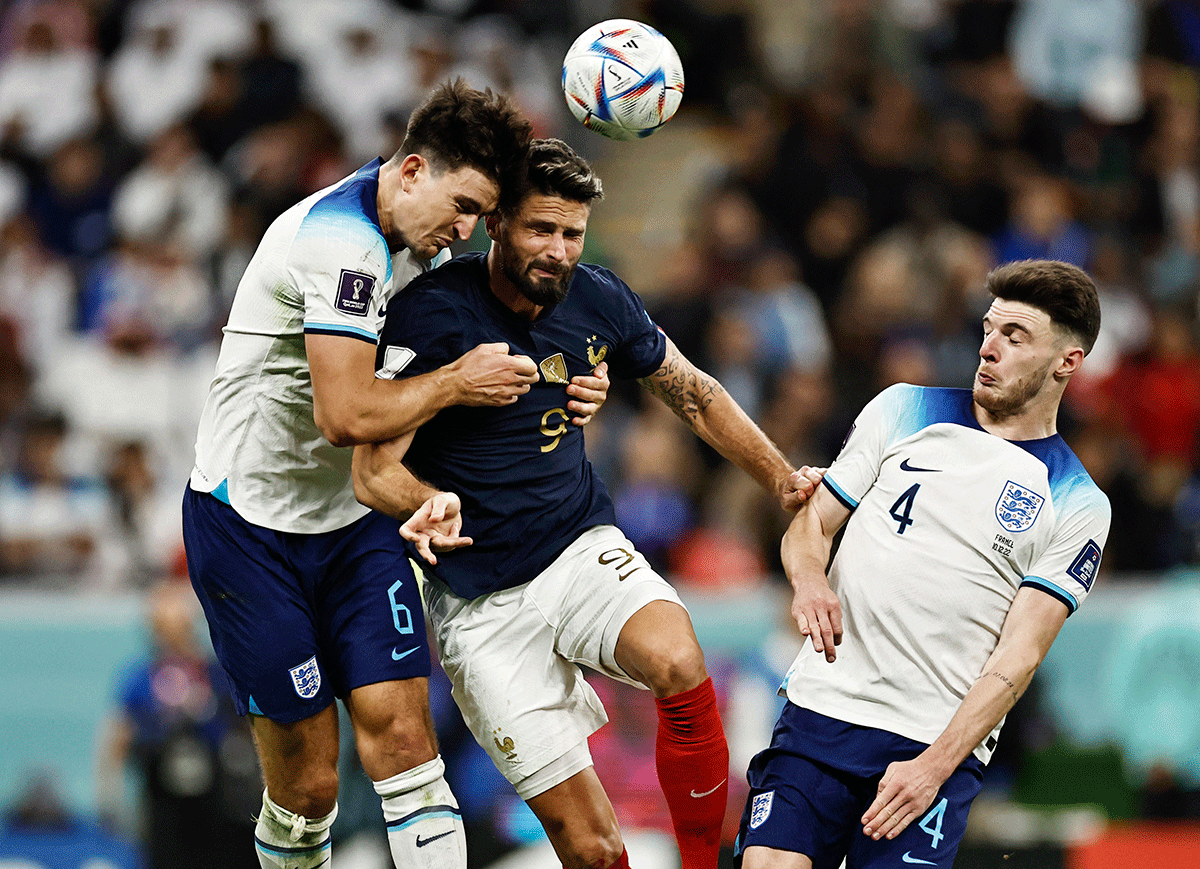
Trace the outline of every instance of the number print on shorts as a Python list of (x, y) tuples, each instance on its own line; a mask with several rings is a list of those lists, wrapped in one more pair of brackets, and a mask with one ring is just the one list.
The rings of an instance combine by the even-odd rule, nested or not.
[(932, 840), (931, 847), (935, 850), (944, 835), (941, 831), (945, 812), (948, 804), (948, 799), (944, 797), (923, 817), (919, 824), (919, 828), (929, 834)]
[(618, 572), (618, 581), (622, 581), (642, 567), (644, 565), (639, 565), (620, 576), (620, 572), (635, 559), (635, 554), (623, 548), (615, 548), (602, 552), (598, 557), (598, 562), (602, 565), (609, 565), (620, 560), (622, 562), (614, 567)]

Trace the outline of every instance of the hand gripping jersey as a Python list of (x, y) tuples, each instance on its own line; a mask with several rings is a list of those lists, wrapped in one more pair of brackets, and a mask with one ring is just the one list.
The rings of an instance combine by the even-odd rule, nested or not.
[[(1055, 597), (1073, 612), (1088, 594), (1097, 572), (1111, 517), (1108, 502), (1059, 435), (1032, 441), (1011, 442), (983, 431), (973, 416), (971, 391), (895, 385), (881, 393), (862, 412), (824, 482), (852, 512), (828, 576), (843, 606), (844, 636), (832, 665), (806, 644), (784, 682), (785, 695), (795, 704), (847, 722), (886, 730), (927, 744), (939, 737), (991, 654), (1018, 588), (1027, 584)], [(1001, 725), (974, 752), (984, 763), (989, 759)]]
[(380, 226), (376, 202), (380, 161), (375, 160), (354, 174), (292, 206), (269, 226), (237, 289), (199, 429), (191, 488), (211, 493), (232, 506), (246, 521), (281, 532), (318, 533), (344, 527), (369, 512), (354, 497), (351, 479), (352, 448), (334, 448), (315, 426), (312, 387), (305, 349), (306, 333), (341, 335), (375, 344), (388, 298), (431, 265), (413, 257), (407, 248), (391, 256)]
[(582, 429), (571, 424), (566, 387), (572, 377), (591, 373), (601, 360), (608, 361), (612, 378), (640, 378), (655, 372), (665, 358), (666, 338), (651, 321), (637, 295), (609, 270), (581, 263), (576, 269), (566, 299), (531, 322), (504, 306), (490, 291), (485, 254), (467, 254), (418, 279), (389, 305), (378, 353), (377, 377), (408, 377), (438, 368), (481, 343), (508, 342), (512, 354), (529, 355), (539, 366), (539, 381), (514, 403), (503, 407), (449, 407), (419, 429), (404, 460), (417, 477), (462, 498), (463, 534), (474, 539), (472, 546), (439, 555), (437, 567), (422, 565), (460, 596), (469, 598), (528, 582), (552, 562), (585, 528), (615, 522), (611, 499), (586, 457)]

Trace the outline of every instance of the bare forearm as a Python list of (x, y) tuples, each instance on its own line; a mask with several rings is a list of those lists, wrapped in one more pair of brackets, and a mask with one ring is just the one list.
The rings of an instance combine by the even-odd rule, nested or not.
[(402, 520), (409, 516), (437, 491), (414, 476), (401, 462), (403, 450), (398, 455), (393, 441), (385, 444), (369, 444), (356, 447), (353, 465), (353, 478), (356, 498), (364, 505)]
[(421, 425), (433, 418), (439, 411), (461, 400), (457, 381), (445, 367), (431, 372), (402, 380), (371, 379), (362, 389), (338, 402), (322, 419), (321, 404), (317, 404), (317, 425), (335, 446), (351, 446), (388, 440), (416, 430)]
[(967, 693), (945, 730), (924, 753), (946, 777), (973, 752), (1012, 708), (1031, 682), (1039, 661), (1021, 655), (996, 653), (989, 659), (980, 677)]
[(737, 404), (714, 378), (689, 366), (665, 377), (662, 370), (653, 377), (642, 379), (642, 384), (660, 399), (702, 439), (748, 474), (773, 495), (780, 496), (785, 481), (794, 469), (778, 448)]

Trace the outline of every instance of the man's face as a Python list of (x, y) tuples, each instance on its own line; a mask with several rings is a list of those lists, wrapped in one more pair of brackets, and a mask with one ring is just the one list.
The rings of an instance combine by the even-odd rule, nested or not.
[(983, 318), (984, 337), (979, 351), (981, 360), (973, 384), (974, 402), (995, 417), (1010, 417), (1020, 412), (1054, 380), (1052, 372), (1063, 359), (1064, 337), (1054, 325), (1047, 313), (1031, 305), (996, 298)]
[(499, 191), (497, 183), (475, 168), (469, 167), (439, 172), (427, 161), (410, 155), (402, 165), (402, 180), (390, 202), (383, 204), (389, 211), (394, 238), (388, 239), (409, 248), (420, 259), (431, 259), (454, 241), (469, 238), (482, 214), (492, 211), (497, 206)]
[(529, 301), (541, 306), (556, 304), (565, 299), (574, 270), (581, 256), (590, 208), (589, 204), (533, 192), (524, 198), (512, 215), (489, 218), (488, 232), (496, 243), (497, 262), (504, 275)]

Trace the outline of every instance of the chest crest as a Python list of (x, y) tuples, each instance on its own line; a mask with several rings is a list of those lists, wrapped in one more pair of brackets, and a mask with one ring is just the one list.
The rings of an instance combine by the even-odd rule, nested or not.
[(997, 519), (1006, 531), (1016, 533), (1024, 531), (1032, 527), (1045, 501), (1044, 497), (1012, 481), (1007, 481), (996, 504), (995, 513)]
[(568, 384), (567, 367), (562, 353), (558, 353), (540, 362), (539, 369), (543, 378), (547, 383)]
[(596, 335), (592, 335), (589, 339), (587, 349), (587, 356), (589, 363), (593, 369), (604, 359), (608, 351), (608, 345), (603, 343), (598, 350), (593, 345), (598, 339)]

